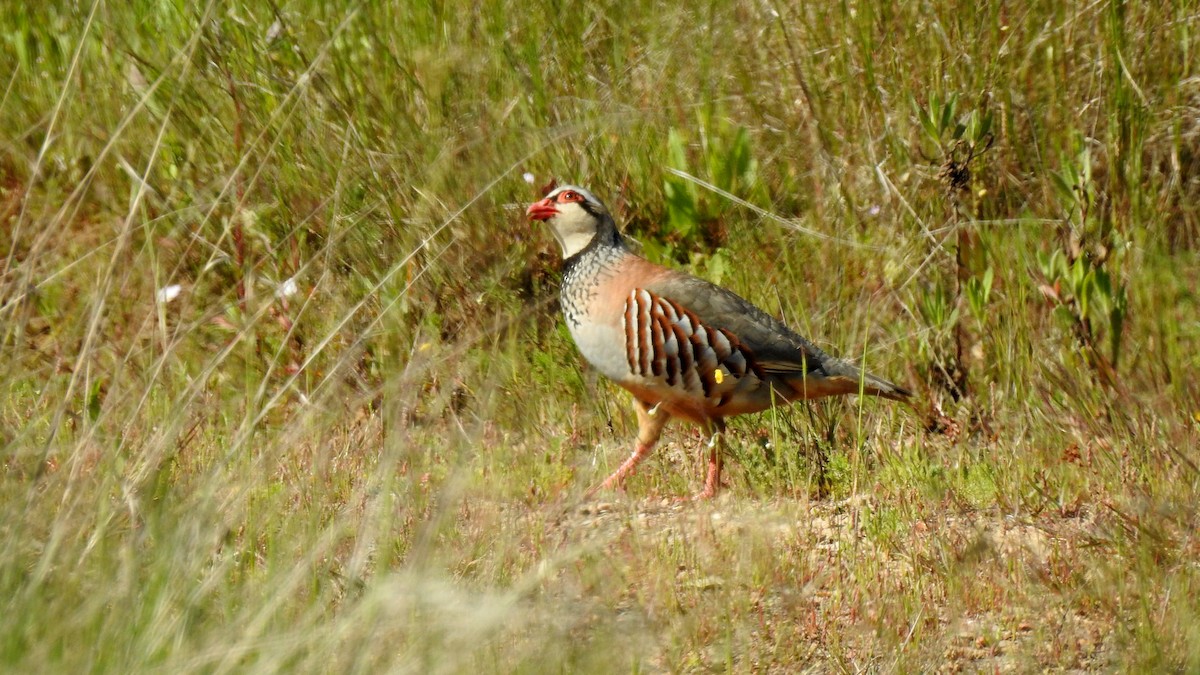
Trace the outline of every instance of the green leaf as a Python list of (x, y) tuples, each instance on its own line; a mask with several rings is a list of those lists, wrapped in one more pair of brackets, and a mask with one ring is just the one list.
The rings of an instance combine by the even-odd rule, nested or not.
[(1096, 269), (1092, 274), (1093, 284), (1099, 296), (1106, 300), (1112, 297), (1111, 275), (1104, 269)]
[(697, 206), (696, 201), (688, 188), (691, 184), (669, 179), (664, 184), (664, 193), (668, 224), (672, 232), (688, 238), (692, 235), (697, 222)]
[(1055, 249), (1048, 253), (1040, 251), (1037, 254), (1037, 260), (1039, 268), (1044, 278), (1050, 282), (1054, 282), (1063, 276), (1061, 267), (1062, 259), (1061, 251)]
[(910, 100), (918, 119), (920, 125), (930, 140), (936, 144), (940, 142), (939, 132), (929, 111), (918, 103), (914, 97), (910, 97)]
[(942, 107), (941, 116), (939, 123), (939, 130), (940, 132), (950, 128), (953, 118), (956, 100), (956, 96), (952, 96)]
[(1077, 202), (1077, 197), (1074, 188), (1067, 178), (1060, 173), (1055, 171), (1051, 171), (1051, 175), (1052, 181), (1062, 200), (1073, 206)]
[(753, 162), (749, 132), (745, 127), (740, 127), (736, 133), (730, 154), (732, 159), (731, 164), (734, 170), (734, 177), (737, 183), (745, 184), (747, 176), (751, 173)]
[(676, 129), (672, 128), (669, 132), (668, 137), (668, 165), (674, 168), (685, 172), (688, 168), (686, 148), (686, 142), (680, 132)]
[(1127, 296), (1123, 285), (1118, 287), (1109, 313), (1111, 361), (1114, 367), (1118, 365), (1122, 342), (1124, 322), (1127, 310)]
[(1083, 273), (1082, 277), (1075, 286), (1075, 296), (1079, 309), (1079, 316), (1084, 319), (1089, 318), (1091, 308), (1093, 304), (1093, 285), (1092, 280), (1094, 276), (1090, 270)]
[(960, 125), (964, 130), (964, 137), (973, 144), (976, 142), (978, 133), (979, 123), (980, 125), (978, 111), (973, 110), (965, 116), (965, 123), (960, 119)]
[(94, 421), (98, 418), (101, 411), (103, 401), (102, 380), (96, 379), (90, 388), (86, 400), (86, 410), (89, 420)]
[(988, 135), (992, 126), (994, 117), (993, 113), (987, 112), (982, 117), (980, 121), (977, 135), (973, 140), (974, 142), (979, 143)]

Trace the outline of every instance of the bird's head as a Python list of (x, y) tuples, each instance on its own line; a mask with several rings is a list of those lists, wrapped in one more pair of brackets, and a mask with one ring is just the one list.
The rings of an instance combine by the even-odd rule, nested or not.
[(587, 190), (579, 187), (567, 185), (554, 189), (543, 199), (529, 206), (527, 212), (528, 218), (546, 222), (562, 248), (564, 259), (570, 258), (585, 248), (599, 235), (618, 242), (615, 225), (604, 204)]

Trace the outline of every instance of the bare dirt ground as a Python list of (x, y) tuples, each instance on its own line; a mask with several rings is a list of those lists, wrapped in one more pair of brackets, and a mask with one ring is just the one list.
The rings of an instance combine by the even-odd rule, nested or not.
[[(546, 528), (558, 554), (595, 556), (612, 559), (614, 576), (632, 581), (632, 586), (617, 591), (620, 622), (638, 631), (637, 644), (656, 671), (679, 671), (679, 654), (651, 636), (656, 630), (670, 634), (672, 619), (655, 611), (652, 588), (665, 580), (640, 577), (630, 568), (650, 557), (678, 554), (682, 561), (666, 581), (681, 604), (716, 615), (756, 612), (758, 629), (744, 635), (718, 636), (713, 647), (683, 661), (683, 672), (722, 669), (722, 649), (732, 650), (736, 671), (785, 672), (773, 664), (807, 662), (812, 670), (906, 671), (918, 664), (941, 664), (937, 672), (1026, 672), (1033, 669), (1083, 673), (1105, 668), (1116, 639), (1108, 614), (1077, 600), (1061, 585), (1076, 573), (1067, 565), (1092, 551), (1102, 550), (1112, 523), (1092, 511), (1019, 518), (992, 512), (951, 512), (919, 519), (882, 538), (870, 531), (870, 512), (881, 506), (870, 498), (806, 503), (779, 501), (755, 504), (727, 495), (710, 504), (678, 503), (665, 499), (595, 501), (564, 510)], [(905, 606), (909, 626), (894, 625), (898, 604)], [(787, 659), (777, 658), (781, 642), (790, 653)], [(602, 582), (588, 587), (594, 592), (608, 585)]]

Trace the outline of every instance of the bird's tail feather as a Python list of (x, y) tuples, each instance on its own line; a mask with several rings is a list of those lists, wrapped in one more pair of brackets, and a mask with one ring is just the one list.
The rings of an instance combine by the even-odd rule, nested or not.
[(866, 372), (863, 377), (863, 392), (872, 395), (893, 400), (902, 401), (907, 400), (912, 394), (912, 392), (889, 381)]
[(885, 379), (865, 372), (848, 362), (839, 361), (834, 363), (830, 363), (804, 377), (799, 377), (788, 380), (789, 385), (799, 393), (801, 398), (814, 398), (831, 395), (862, 394), (900, 401), (905, 401), (912, 395), (910, 391)]

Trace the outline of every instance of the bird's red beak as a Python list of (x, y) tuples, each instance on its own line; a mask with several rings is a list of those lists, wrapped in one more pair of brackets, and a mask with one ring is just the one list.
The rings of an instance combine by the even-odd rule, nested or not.
[(527, 209), (527, 215), (531, 220), (545, 221), (559, 214), (559, 212), (555, 204), (550, 198), (546, 198), (530, 205)]

